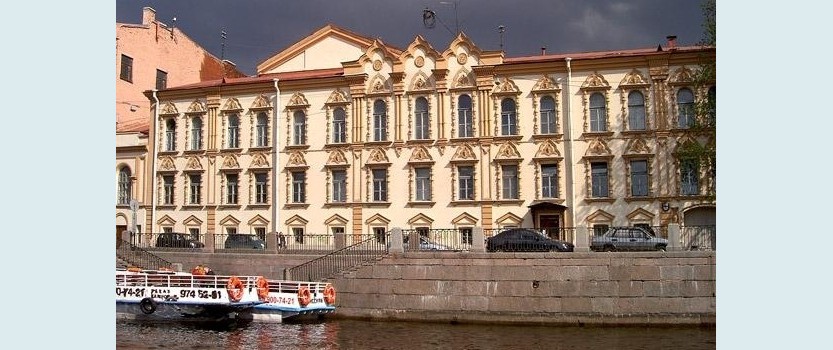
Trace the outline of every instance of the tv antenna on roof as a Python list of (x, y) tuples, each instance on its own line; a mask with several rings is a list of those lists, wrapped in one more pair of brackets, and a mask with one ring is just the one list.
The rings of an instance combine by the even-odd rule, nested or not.
[(497, 28), (500, 34), (500, 49), (503, 50), (504, 44), (504, 38), (503, 33), (505, 32), (506, 28), (504, 25), (499, 25)]

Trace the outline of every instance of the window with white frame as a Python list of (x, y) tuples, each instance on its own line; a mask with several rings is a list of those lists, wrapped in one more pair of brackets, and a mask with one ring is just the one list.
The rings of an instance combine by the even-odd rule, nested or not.
[(501, 135), (505, 136), (514, 135), (518, 135), (518, 127), (516, 117), (516, 103), (514, 99), (510, 98), (504, 98), (501, 102)]
[(264, 227), (255, 227), (254, 230), (254, 232), (257, 237), (265, 242), (266, 240), (266, 228)]
[(331, 174), (332, 178), (332, 202), (336, 202), (341, 203), (346, 202), (346, 192), (347, 188), (346, 183), (346, 170), (332, 170)]
[(474, 200), (474, 166), (457, 166), (458, 184), (458, 200)]
[(118, 204), (124, 205), (128, 205), (132, 197), (132, 174), (130, 169), (126, 165), (120, 169), (119, 173), (118, 188)]
[(267, 113), (263, 112), (258, 112), (256, 119), (256, 147), (265, 147), (269, 145), (268, 138), (269, 131), (268, 128), (268, 117)]
[(543, 96), (540, 100), (540, 134), (552, 134), (557, 133), (556, 128), (556, 116), (555, 103), (554, 99), (550, 96)]
[(416, 181), (415, 182), (415, 200), (420, 201), (430, 201), (432, 197), (431, 194), (431, 168), (427, 167), (419, 167), (414, 169)]
[(172, 118), (168, 118), (165, 123), (165, 151), (176, 151), (176, 121)]
[(695, 121), (694, 110), (694, 96), (691, 90), (687, 88), (681, 88), (677, 93), (678, 122), (678, 128), (685, 129), (694, 126)]
[(594, 236), (601, 236), (609, 230), (609, 225), (605, 224), (594, 224), (592, 227)]
[(202, 149), (202, 135), (203, 125), (202, 118), (197, 116), (192, 118), (191, 123), (191, 135), (190, 150), (198, 150)]
[(240, 135), (239, 131), (240, 123), (239, 116), (236, 114), (230, 114), (228, 117), (228, 131), (227, 148), (239, 148), (239, 141)]
[(631, 196), (637, 197), (642, 196), (648, 196), (649, 192), (648, 179), (648, 161), (643, 159), (643, 160), (630, 160)]
[(415, 110), (414, 114), (415, 122), (415, 139), (426, 139), (430, 138), (429, 130), (430, 122), (430, 115), (428, 109), (428, 103), (426, 97), (417, 97), (415, 104)]
[(501, 165), (502, 191), (502, 199), (519, 199), (518, 178), (518, 165)]
[(304, 171), (295, 171), (291, 173), (292, 181), (292, 203), (305, 203), (305, 199), (306, 175)]
[(596, 92), (590, 95), (589, 101), (590, 123), (590, 130), (593, 132), (602, 132), (606, 131), (606, 123), (607, 119), (606, 110), (605, 98), (602, 93)]
[(202, 179), (201, 174), (188, 174), (189, 184), (189, 204), (201, 204), (201, 193)]
[(333, 114), (332, 130), (333, 134), (333, 143), (346, 143), (346, 114), (344, 108), (338, 107), (334, 109)]
[(464, 138), (465, 137), (473, 137), (473, 128), (472, 105), (472, 98), (467, 94), (463, 94), (458, 97), (458, 133), (458, 137)]
[(462, 244), (472, 244), (473, 242), (473, 229), (470, 227), (464, 227), (462, 228), (458, 228), (459, 233), (460, 232)]
[(225, 194), (226, 204), (237, 204), (238, 202), (239, 177), (239, 175), (235, 173), (225, 173), (226, 181), (226, 192)]
[(300, 110), (293, 112), (293, 145), (306, 145), (306, 116), (304, 112)]
[(372, 169), (372, 180), (373, 202), (387, 202), (388, 191), (387, 174), (387, 169), (376, 168), (378, 169)]
[(386, 114), (387, 106), (386, 102), (380, 99), (374, 100), (373, 115), (373, 141), (387, 141), (387, 116)]
[(680, 159), (680, 190), (682, 195), (699, 195), (699, 162), (695, 159)]
[(558, 169), (556, 164), (541, 164), (541, 194), (542, 198), (558, 198)]
[(254, 189), (254, 200), (256, 204), (266, 204), (268, 197), (268, 173), (254, 173), (255, 180)]
[(631, 91), (628, 95), (628, 130), (646, 130), (646, 112), (644, 95), (639, 91)]
[(604, 198), (609, 197), (608, 186), (609, 186), (608, 179), (608, 162), (591, 162), (591, 189), (592, 187), (591, 196), (595, 198)]
[(172, 175), (162, 175), (163, 185), (163, 204), (168, 205), (174, 205), (174, 183), (175, 177)]

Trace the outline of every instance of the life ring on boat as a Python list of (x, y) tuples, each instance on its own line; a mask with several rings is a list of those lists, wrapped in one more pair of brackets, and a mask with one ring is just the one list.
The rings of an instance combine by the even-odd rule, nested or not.
[(150, 314), (154, 313), (157, 307), (156, 303), (153, 299), (149, 298), (144, 298), (140, 301), (139, 305), (142, 312), (142, 313), (146, 314)]
[(269, 292), (269, 283), (267, 279), (262, 276), (258, 276), (256, 284), (257, 288), (257, 292), (259, 300), (264, 301), (267, 299)]
[(298, 300), (301, 307), (305, 307), (306, 306), (311, 302), (312, 298), (309, 288), (305, 287), (300, 287), (298, 291)]
[(335, 303), (336, 299), (336, 291), (334, 287), (332, 285), (328, 284), (325, 288), (323, 293), (324, 299), (326, 303), (331, 305)]
[(242, 299), (244, 291), (244, 286), (242, 282), (239, 278), (235, 276), (231, 276), (228, 281), (227, 285), (227, 289), (228, 295), (230, 300), (234, 302), (239, 301)]
[(192, 269), (191, 272), (192, 275), (200, 275), (200, 276), (204, 275), (208, 275), (211, 271), (209, 267), (201, 265), (198, 265)]

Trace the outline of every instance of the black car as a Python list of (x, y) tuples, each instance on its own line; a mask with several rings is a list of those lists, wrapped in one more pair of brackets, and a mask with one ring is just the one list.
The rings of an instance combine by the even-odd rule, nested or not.
[(183, 233), (169, 232), (160, 233), (156, 240), (156, 247), (188, 248), (201, 248), (205, 245), (200, 241), (189, 238), (189, 236)]
[(229, 234), (225, 241), (224, 246), (225, 249), (265, 249), (266, 245), (264, 241), (260, 239), (256, 236), (251, 234)]
[(572, 252), (575, 246), (571, 243), (550, 238), (532, 229), (514, 228), (503, 231), (492, 237), (487, 238), (486, 245), (487, 251), (492, 252), (508, 251), (521, 252), (538, 252), (549, 251)]

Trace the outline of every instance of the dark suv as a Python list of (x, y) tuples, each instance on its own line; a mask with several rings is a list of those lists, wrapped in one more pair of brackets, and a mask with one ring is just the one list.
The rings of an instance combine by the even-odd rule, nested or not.
[(156, 247), (190, 248), (201, 248), (205, 245), (200, 241), (189, 238), (189, 236), (183, 233), (169, 232), (160, 233), (156, 240)]
[(258, 238), (257, 236), (249, 234), (229, 234), (225, 241), (224, 246), (225, 249), (265, 249), (266, 245), (264, 241)]
[(503, 251), (530, 252), (543, 252), (548, 251), (571, 252), (575, 249), (572, 243), (550, 238), (532, 229), (518, 228), (512, 228), (501, 232), (492, 237), (488, 237), (486, 243), (486, 248), (488, 252)]

